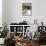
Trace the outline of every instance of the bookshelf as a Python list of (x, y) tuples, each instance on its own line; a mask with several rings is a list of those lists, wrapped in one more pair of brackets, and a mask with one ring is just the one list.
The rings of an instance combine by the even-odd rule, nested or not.
[(15, 35), (19, 35), (22, 34), (20, 35), (25, 36), (26, 32), (26, 28), (32, 26), (30, 25), (9, 25), (9, 28), (10, 32), (9, 30), (10, 35), (13, 34), (11, 35), (17, 34)]

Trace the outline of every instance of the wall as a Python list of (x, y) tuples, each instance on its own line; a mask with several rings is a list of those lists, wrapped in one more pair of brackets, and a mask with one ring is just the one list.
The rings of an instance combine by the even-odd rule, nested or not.
[(0, 0), (0, 27), (2, 27), (2, 0)]
[(2, 0), (2, 21), (3, 25), (5, 21), (6, 22), (8, 23), (8, 19), (7, 10), (7, 0)]
[[(4, 19), (3, 20), (10, 24), (10, 23), (15, 22), (13, 23), (18, 22), (16, 23), (21, 22), (24, 20), (26, 20), (29, 24), (34, 23), (34, 19), (37, 19), (39, 25), (41, 21), (43, 21), (45, 26), (46, 24), (46, 0), (34, 0), (36, 1), (32, 0), (4, 0), (5, 4), (4, 2), (4, 13), (3, 11), (4, 15), (3, 17)], [(32, 2), (32, 16), (22, 16), (22, 4), (24, 1), (25, 3), (28, 2)], [(5, 17), (4, 18), (4, 16), (5, 16)]]
[[(31, 0), (28, 1), (28, 0), (23, 0), (23, 1), (22, 0), (11, 0), (11, 2), (8, 3), (11, 3), (12, 6), (7, 6), (7, 7), (11, 7), (9, 8), (10, 11), (11, 11), (11, 15), (9, 14), (9, 22), (11, 23), (11, 22), (17, 22), (18, 23), (18, 22), (22, 22), (23, 20), (29, 21), (30, 22), (31, 19), (28, 18), (31, 18), (31, 16), (22, 16), (22, 4), (24, 2), (26, 3), (26, 2), (31, 2)], [(8, 1), (7, 1), (8, 2)], [(11, 9), (10, 8), (11, 8)], [(12, 11), (11, 10), (12, 10)], [(11, 17), (11, 18), (10, 18)]]
[(46, 4), (45, 6), (46, 2), (45, 4), (46, 0), (34, 0), (36, 1), (33, 0), (32, 2), (33, 6), (32, 4), (33, 8), (32, 6), (32, 14), (34, 17), (35, 18), (38, 20), (38, 23), (39, 25), (42, 20), (44, 23), (45, 26), (46, 24)]

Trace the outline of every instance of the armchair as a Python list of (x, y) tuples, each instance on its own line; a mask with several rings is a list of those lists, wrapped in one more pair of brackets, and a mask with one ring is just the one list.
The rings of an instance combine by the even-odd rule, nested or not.
[(46, 27), (44, 26), (38, 26), (38, 32), (40, 32), (39, 40), (39, 44), (46, 44), (46, 28), (45, 30)]

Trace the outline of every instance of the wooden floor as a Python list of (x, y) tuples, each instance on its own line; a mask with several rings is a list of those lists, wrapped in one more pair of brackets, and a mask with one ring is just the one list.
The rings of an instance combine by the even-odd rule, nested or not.
[(40, 44), (36, 41), (32, 41), (32, 46), (46, 46), (46, 44), (44, 45), (38, 45)]
[[(39, 46), (38, 44), (34, 43), (33, 44), (32, 46)], [(40, 45), (41, 46), (46, 46), (46, 45)], [(4, 46), (5, 45), (0, 45), (0, 46)]]
[(4, 46), (5, 45), (0, 45), (0, 46)]
[(46, 45), (39, 45), (42, 46), (46, 46)]

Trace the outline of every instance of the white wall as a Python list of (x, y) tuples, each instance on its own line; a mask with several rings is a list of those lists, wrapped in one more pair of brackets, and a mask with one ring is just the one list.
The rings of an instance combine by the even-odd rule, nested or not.
[[(9, 9), (11, 12), (11, 16), (9, 13), (10, 16), (9, 17), (10, 21), (9, 19), (10, 24), (12, 22), (23, 22), (21, 21), (25, 20), (30, 22), (31, 19), (28, 19), (32, 17), (30, 16), (22, 16), (22, 3), (25, 2), (23, 3), (30, 2), (32, 1), (30, 0), (12, 0), (9, 2), (10, 1), (6, 1), (12, 4), (9, 4), (13, 6), (9, 6), (8, 5)], [(11, 8), (11, 9), (10, 10), (10, 8)], [(13, 11), (11, 11), (11, 10), (12, 10)], [(11, 17), (11, 18), (10, 19), (10, 17)]]
[(2, 23), (7, 22), (8, 24), (8, 20), (7, 9), (7, 0), (2, 0)]
[(0, 27), (2, 27), (2, 0), (0, 0)]
[[(21, 22), (21, 21), (26, 20), (27, 22), (31, 24), (31, 23), (34, 23), (34, 19), (37, 19), (39, 25), (42, 20), (46, 26), (46, 0), (4, 0), (5, 3), (4, 3), (4, 15), (5, 17), (3, 17), (4, 19), (3, 20), (6, 20), (7, 23), (13, 23), (13, 22)], [(32, 2), (32, 16), (22, 16), (22, 4), (24, 2), (26, 3), (26, 2), (28, 3), (28, 2), (30, 3), (30, 2)], [(6, 18), (5, 18), (6, 17)]]
[(33, 0), (32, 3), (32, 7), (33, 5), (32, 10), (32, 15), (35, 16), (33, 17), (37, 19), (39, 24), (40, 24), (41, 21), (45, 22), (44, 23), (45, 26), (46, 24), (46, 0), (34, 0), (36, 1)]

